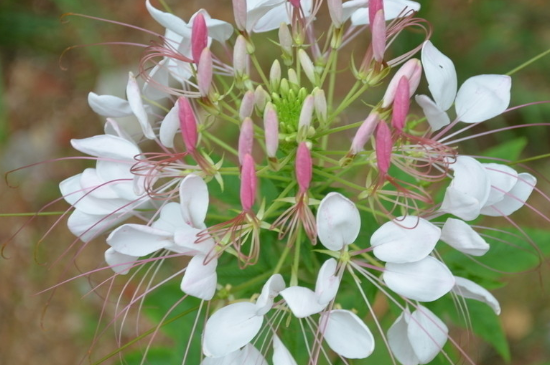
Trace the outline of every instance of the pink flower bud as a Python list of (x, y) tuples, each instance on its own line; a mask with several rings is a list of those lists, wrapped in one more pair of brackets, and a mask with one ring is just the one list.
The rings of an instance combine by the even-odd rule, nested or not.
[(402, 131), (404, 127), (406, 118), (409, 110), (410, 104), (409, 83), (408, 79), (404, 76), (402, 76), (398, 84), (395, 97), (393, 104), (392, 121), (392, 125), (396, 130)]
[(306, 128), (309, 128), (312, 119), (314, 106), (314, 98), (312, 95), (308, 95), (305, 99), (300, 113), (298, 129)]
[(342, 0), (327, 0), (328, 10), (329, 8), (329, 14), (331, 18), (333, 24), (335, 28), (341, 28), (343, 21), (343, 13)]
[(264, 127), (266, 150), (267, 154), (270, 159), (276, 157), (276, 153), (278, 148), (279, 140), (279, 123), (277, 114), (273, 107), (271, 103), (268, 103), (265, 108), (264, 113)]
[(312, 160), (311, 156), (310, 151), (305, 142), (301, 142), (298, 147), (296, 159), (295, 171), (297, 180), (299, 187), (301, 193), (305, 193), (309, 188), (312, 177)]
[(371, 23), (372, 39), (373, 56), (376, 62), (381, 63), (383, 60), (386, 44), (386, 27), (384, 11), (385, 10), (381, 9), (375, 15), (373, 23)]
[(245, 0), (233, 0), (232, 3), (233, 7), (233, 11), (235, 19), (235, 23), (238, 30), (243, 31), (246, 29), (247, 15), (247, 1)]
[(198, 139), (197, 124), (196, 118), (192, 107), (188, 99), (184, 97), (180, 97), (178, 100), (178, 104), (179, 110), (178, 114), (180, 123), (180, 128), (183, 140), (186, 147), (187, 151), (191, 153), (195, 151)]
[(254, 205), (257, 187), (257, 180), (254, 161), (250, 154), (246, 154), (243, 159), (241, 174), (241, 178), (240, 197), (242, 207), (244, 212), (250, 212), (253, 206)]
[(386, 175), (389, 169), (391, 162), (391, 156), (393, 144), (392, 141), (391, 132), (386, 122), (380, 122), (377, 127), (376, 132), (376, 146), (375, 150), (377, 159), (377, 165), (380, 172), (384, 175)]
[(233, 65), (235, 74), (238, 78), (247, 73), (249, 60), (249, 55), (247, 51), (247, 42), (243, 35), (239, 35), (236, 40), (234, 48), (233, 59)]
[(240, 120), (244, 120), (245, 118), (250, 117), (253, 111), (255, 104), (255, 98), (254, 91), (250, 90), (248, 90), (244, 95), (242, 99), (239, 113), (240, 119)]
[(369, 24), (372, 32), (373, 28), (373, 25), (375, 21), (376, 14), (381, 10), (383, 10), (383, 0), (369, 0), (368, 4)]
[(301, 0), (289, 0), (292, 5), (297, 8), (300, 8), (300, 4)]
[(195, 63), (199, 62), (202, 51), (208, 46), (208, 31), (205, 20), (204, 15), (200, 12), (198, 12), (193, 21), (191, 38), (192, 50), (192, 56)]
[(245, 155), (250, 155), (252, 152), (254, 137), (253, 123), (251, 119), (247, 117), (244, 120), (241, 126), (238, 144), (238, 151), (239, 163), (243, 166), (243, 160)]
[(351, 153), (354, 155), (362, 151), (367, 141), (369, 140), (373, 133), (380, 120), (380, 115), (376, 112), (372, 111), (369, 115), (361, 125), (355, 135), (351, 145)]
[(396, 73), (390, 82), (384, 95), (382, 107), (386, 108), (392, 104), (394, 99), (398, 84), (400, 79), (404, 76), (408, 79), (409, 83), (409, 96), (412, 96), (415, 92), (419, 84), (422, 73), (422, 65), (418, 59), (411, 59), (404, 64)]
[(209, 48), (204, 48), (201, 54), (199, 61), (197, 73), (197, 81), (200, 94), (204, 97), (207, 97), (210, 91), (212, 82), (213, 72), (213, 66), (212, 55)]

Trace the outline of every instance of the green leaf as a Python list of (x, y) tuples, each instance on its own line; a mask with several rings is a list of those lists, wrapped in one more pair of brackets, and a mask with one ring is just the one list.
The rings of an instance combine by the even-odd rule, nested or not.
[[(528, 143), (527, 138), (523, 137), (519, 137), (509, 141), (488, 149), (484, 151), (483, 156), (490, 158), (497, 158), (512, 161), (518, 160), (520, 157), (522, 152)], [(478, 159), (482, 162), (488, 162), (483, 160), (490, 160), (492, 163), (495, 160), (483, 158)]]

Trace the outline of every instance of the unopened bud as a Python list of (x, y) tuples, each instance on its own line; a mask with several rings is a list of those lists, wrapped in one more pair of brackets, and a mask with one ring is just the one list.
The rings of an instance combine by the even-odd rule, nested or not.
[(238, 79), (242, 79), (243, 75), (247, 74), (248, 72), (249, 55), (247, 51), (247, 42), (243, 35), (239, 35), (236, 40), (234, 48), (233, 59), (233, 64), (235, 75)]
[(372, 31), (375, 20), (376, 14), (381, 10), (383, 10), (383, 0), (369, 0), (368, 5), (369, 25)]
[(204, 16), (201, 12), (198, 12), (193, 21), (191, 38), (192, 52), (193, 61), (197, 64), (200, 60), (201, 52), (208, 46), (208, 30)]
[(404, 75), (409, 81), (409, 95), (412, 96), (415, 92), (420, 82), (421, 77), (422, 73), (422, 67), (421, 62), (417, 59), (410, 59), (398, 70), (390, 82), (387, 88), (383, 99), (382, 108), (386, 108), (390, 106), (393, 102), (399, 81)]
[(240, 198), (242, 207), (244, 212), (250, 212), (254, 204), (256, 195), (257, 185), (257, 178), (256, 174), (254, 161), (251, 155), (248, 154), (244, 156), (242, 166), (241, 173), (241, 177)]
[(312, 160), (310, 150), (305, 142), (301, 142), (298, 147), (296, 158), (295, 171), (296, 176), (300, 192), (305, 193), (309, 188), (311, 182), (312, 176)]
[(276, 91), (278, 88), (281, 81), (281, 68), (280, 64), (278, 60), (275, 60), (272, 65), (270, 71), (270, 86), (272, 91)]
[(252, 122), (251, 118), (245, 118), (241, 125), (238, 143), (238, 152), (239, 162), (242, 166), (244, 160), (244, 156), (248, 154), (252, 154), (252, 150), (253, 146), (254, 138), (253, 122)]
[(278, 34), (279, 38), (279, 43), (281, 47), (283, 55), (283, 59), (285, 63), (285, 65), (290, 66), (293, 62), (293, 52), (292, 48), (293, 44), (292, 36), (288, 26), (286, 23), (281, 23)]
[(386, 43), (386, 27), (384, 11), (383, 9), (379, 9), (375, 16), (372, 24), (371, 22), (372, 41), (373, 57), (376, 62), (381, 63), (383, 60), (385, 51)]
[(209, 94), (212, 85), (213, 69), (212, 55), (209, 48), (204, 48), (201, 54), (197, 70), (197, 82), (199, 91), (202, 97), (207, 97)]
[(178, 113), (180, 125), (181, 134), (182, 134), (183, 141), (188, 152), (192, 153), (196, 150), (196, 146), (198, 141), (197, 122), (193, 109), (188, 99), (184, 97), (180, 97), (178, 100), (178, 106), (179, 110)]
[(406, 118), (408, 114), (410, 105), (409, 83), (408, 79), (403, 75), (399, 81), (394, 100), (393, 104), (392, 117), (392, 125), (396, 130), (402, 131), (405, 125)]
[(279, 140), (279, 123), (277, 114), (272, 104), (267, 102), (264, 112), (264, 129), (266, 149), (267, 154), (270, 159), (276, 157), (276, 153), (278, 148)]
[(289, 68), (287, 72), (288, 76), (288, 80), (291, 84), (298, 85), (299, 85), (298, 77), (296, 72), (293, 68)]
[(266, 103), (271, 100), (270, 99), (269, 94), (263, 89), (261, 85), (259, 85), (255, 90), (255, 103), (256, 107), (261, 114), (264, 110)]
[(314, 107), (316, 116), (319, 121), (323, 124), (327, 122), (327, 102), (324, 90), (319, 88), (315, 88), (312, 93), (314, 97)]
[(393, 145), (392, 141), (391, 132), (387, 124), (383, 121), (377, 125), (375, 140), (376, 142), (375, 150), (377, 159), (377, 165), (380, 172), (384, 175), (386, 175), (389, 169), (391, 162), (391, 156)]
[(255, 104), (255, 95), (254, 91), (250, 90), (248, 90), (244, 95), (241, 102), (239, 113), (240, 120), (243, 120), (248, 117), (251, 117)]
[(301, 0), (289, 0), (292, 5), (297, 8), (300, 8), (300, 4)]
[(380, 120), (380, 115), (373, 110), (361, 125), (357, 131), (353, 139), (350, 150), (351, 155), (355, 155), (362, 151), (365, 145), (372, 135), (378, 124)]
[(305, 99), (301, 110), (299, 119), (299, 123), (298, 127), (301, 128), (310, 126), (313, 114), (314, 102), (314, 98), (312, 95), (308, 95)]
[(314, 65), (310, 58), (304, 49), (299, 49), (298, 54), (299, 61), (305, 74), (311, 83), (313, 85), (317, 85), (317, 78)]

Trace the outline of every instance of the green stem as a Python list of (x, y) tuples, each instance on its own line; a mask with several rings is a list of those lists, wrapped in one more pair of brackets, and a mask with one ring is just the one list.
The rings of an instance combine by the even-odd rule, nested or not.
[(252, 54), (251, 57), (251, 59), (254, 65), (264, 84), (264, 85), (269, 86), (269, 81), (263, 71), (260, 64), (255, 55), (256, 54)]
[(356, 190), (361, 191), (365, 190), (365, 187), (352, 183), (344, 179), (342, 179), (332, 174), (330, 174), (318, 169), (313, 169), (313, 172), (318, 175), (325, 177), (329, 179), (327, 182), (330, 181), (336, 181), (344, 185)]
[(528, 162), (530, 162), (550, 157), (550, 154), (543, 154), (545, 155), (541, 155), (528, 158), (516, 161), (512, 161), (507, 163), (507, 165), (511, 165), (522, 164)]
[(213, 142), (215, 143), (229, 152), (237, 156), (238, 156), (238, 151), (233, 148), (223, 141), (214, 136), (210, 133), (206, 131), (202, 131), (202, 134)]
[(545, 51), (527, 61), (515, 68), (507, 73), (505, 74), (509, 76), (522, 69), (528, 66), (538, 60), (549, 54), (550, 54), (550, 49), (549, 49)]
[(302, 237), (302, 232), (301, 228), (298, 228), (297, 237), (294, 247), (295, 247), (294, 260), (291, 270), (291, 275), (290, 286), (294, 286), (298, 285), (298, 272), (300, 265), (300, 253)]
[(64, 211), (61, 211), (59, 212), (49, 212), (29, 213), (4, 213), (0, 214), (0, 217), (19, 217), (38, 216), (51, 216), (62, 215), (68, 212)]
[[(361, 122), (358, 122), (339, 127), (333, 128), (328, 130), (322, 131), (317, 134), (317, 137), (320, 137), (326, 135), (343, 131), (350, 129), (357, 128), (363, 123), (363, 121), (359, 121)], [(347, 150), (344, 154), (348, 152)]]

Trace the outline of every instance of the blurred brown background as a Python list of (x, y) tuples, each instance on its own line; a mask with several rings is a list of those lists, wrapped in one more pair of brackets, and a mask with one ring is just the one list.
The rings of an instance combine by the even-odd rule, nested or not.
[[(142, 49), (126, 46), (93, 46), (70, 50), (59, 59), (68, 46), (113, 41), (128, 41), (147, 44), (151, 37), (137, 30), (73, 16), (59, 20), (62, 13), (75, 12), (132, 24), (160, 32), (164, 30), (149, 17), (142, 0), (0, 0), (0, 164), (2, 173), (34, 163), (76, 154), (69, 145), (70, 139), (87, 137), (102, 132), (102, 120), (87, 107), (87, 93), (93, 91), (123, 96), (128, 70), (136, 71)], [(17, 364), (70, 365), (87, 362), (86, 357), (104, 301), (99, 295), (87, 295), (91, 283), (84, 278), (60, 286), (54, 293), (36, 294), (77, 273), (78, 269), (89, 270), (97, 266), (105, 248), (101, 242), (95, 242), (74, 260), (74, 249), (56, 263), (75, 239), (66, 231), (64, 219), (56, 225), (57, 216), (40, 217), (28, 222), (26, 217), (0, 217), (0, 240), (7, 243), (0, 266), (0, 364)], [(421, 1), (423, 8), (419, 15), (428, 19), (434, 26), (433, 43), (456, 62), (460, 82), (470, 76), (485, 73), (505, 73), (550, 47), (550, 6), (546, 0), (458, 0), (440, 1)], [(548, 267), (547, 262), (538, 272), (511, 277), (509, 286), (495, 292), (503, 306), (502, 321), (511, 344), (513, 364), (550, 364), (550, 303)], [(9, 185), (4, 182), (0, 188), (0, 214), (35, 212), (59, 197), (58, 183), (92, 164), (74, 161), (53, 161), (24, 169), (9, 176)], [(546, 57), (513, 76), (513, 105), (540, 100), (550, 100), (550, 57)], [(165, 0), (175, 13), (186, 20), (200, 7), (206, 8), (213, 17), (231, 21), (231, 0)], [(508, 114), (500, 123), (550, 122), (550, 107), (543, 105)], [(548, 134), (538, 129), (524, 131), (530, 140), (528, 155), (549, 153)], [(488, 346), (479, 345), (476, 356), (480, 364), (496, 364), (502, 362)], [(116, 343), (103, 340), (99, 348), (94, 348), (95, 358), (112, 350)], [(48, 207), (46, 211), (63, 211), (67, 206), (62, 202)], [(549, 173), (547, 159), (534, 165), (538, 170)], [(487, 139), (485, 143), (498, 144), (499, 135)], [(53, 230), (38, 244), (51, 226)], [(527, 219), (544, 228), (544, 223)], [(541, 207), (550, 216), (547, 205)]]

